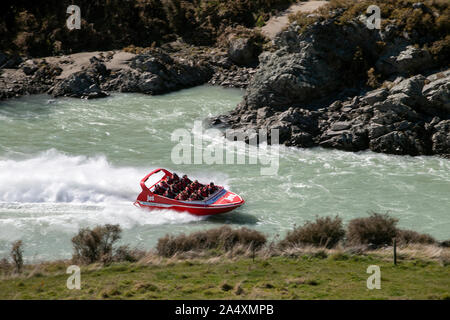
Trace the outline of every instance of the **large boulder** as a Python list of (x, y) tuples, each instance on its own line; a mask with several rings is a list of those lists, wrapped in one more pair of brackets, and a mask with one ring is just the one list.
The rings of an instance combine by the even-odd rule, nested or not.
[(252, 40), (247, 38), (241, 38), (235, 37), (229, 41), (228, 56), (234, 63), (238, 65), (245, 66), (249, 65), (255, 62), (256, 48)]
[(409, 44), (404, 40), (393, 44), (386, 49), (386, 53), (380, 57), (376, 63), (377, 70), (387, 76), (395, 74), (398, 75), (405, 75), (407, 76), (428, 69), (432, 66), (433, 62), (431, 55), (427, 49), (417, 48)]
[(49, 91), (49, 93), (56, 97), (61, 96), (66, 96), (90, 99), (95, 98), (99, 98), (108, 96), (108, 94), (100, 88), (100, 81), (109, 74), (109, 70), (106, 69), (105, 65), (96, 58), (91, 58), (91, 64), (86, 68), (80, 71), (74, 73), (54, 85)]
[(292, 25), (275, 39), (277, 44), (281, 46), (276, 52), (266, 52), (259, 56), (260, 65), (247, 89), (243, 104), (250, 109), (256, 109), (267, 105), (276, 109), (283, 109), (292, 105), (300, 105), (327, 96), (352, 82), (365, 72), (358, 64), (354, 57), (364, 52), (370, 54), (375, 51), (374, 47), (377, 37), (376, 33), (366, 28), (364, 24), (355, 22), (348, 25), (336, 25), (333, 20), (314, 23), (302, 35), (295, 31), (298, 26)]
[(101, 90), (96, 82), (86, 71), (80, 71), (73, 74), (67, 78), (57, 83), (49, 92), (55, 97), (62, 96), (85, 98), (89, 99), (104, 97), (108, 95), (107, 93)]
[(210, 66), (201, 62), (184, 59), (174, 59), (167, 54), (159, 50), (137, 55), (130, 61), (130, 70), (122, 70), (111, 76), (111, 79), (102, 87), (108, 90), (116, 90), (128, 92), (142, 92), (148, 94), (160, 94), (205, 83), (211, 78), (213, 71)]
[(450, 115), (450, 73), (439, 73), (440, 75), (433, 81), (427, 84), (423, 88), (422, 93), (428, 102), (429, 107), (433, 108), (433, 111), (437, 113)]
[(450, 120), (443, 120), (434, 126), (434, 133), (431, 138), (432, 142), (432, 147), (433, 153), (438, 154), (443, 154), (450, 155)]

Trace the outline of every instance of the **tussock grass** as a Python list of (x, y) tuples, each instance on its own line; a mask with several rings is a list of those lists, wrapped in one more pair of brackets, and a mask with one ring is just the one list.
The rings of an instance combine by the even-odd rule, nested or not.
[(221, 250), (228, 252), (234, 250), (247, 251), (242, 247), (249, 248), (252, 250), (256, 250), (262, 247), (267, 242), (265, 235), (257, 231), (246, 228), (242, 228), (234, 230), (228, 226), (224, 226), (219, 228), (196, 232), (189, 235), (182, 234), (177, 236), (166, 235), (165, 237), (159, 239), (156, 249), (159, 255), (166, 257), (171, 257), (179, 253), (183, 253), (201, 250)]
[(295, 228), (293, 231), (288, 232), (287, 236), (278, 244), (284, 248), (299, 245), (311, 245), (321, 247), (332, 248), (338, 244), (345, 236), (345, 231), (343, 227), (342, 220), (337, 216), (333, 218), (329, 217), (318, 218), (313, 222), (306, 222), (303, 226)]

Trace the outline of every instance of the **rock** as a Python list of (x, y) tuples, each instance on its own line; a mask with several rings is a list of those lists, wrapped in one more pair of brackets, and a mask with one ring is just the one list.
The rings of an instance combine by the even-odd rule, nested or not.
[(54, 97), (63, 96), (86, 98), (90, 99), (95, 98), (104, 97), (108, 95), (107, 93), (102, 91), (97, 84), (94, 78), (85, 71), (80, 71), (73, 74), (67, 78), (57, 83), (50, 91), (50, 92)]
[(343, 75), (348, 74), (348, 67), (354, 63), (353, 57), (358, 47), (363, 47), (368, 52), (373, 52), (376, 34), (365, 27), (365, 25), (356, 23), (345, 26), (336, 25), (333, 21), (325, 21), (311, 25), (304, 33), (300, 34), (290, 27), (285, 32), (281, 32), (277, 43), (284, 46), (272, 53), (267, 52), (259, 56), (260, 64), (246, 91), (243, 102), (249, 109), (267, 106), (280, 110), (293, 105), (300, 105), (329, 95), (344, 87), (347, 79), (343, 79)]
[(246, 38), (240, 38), (234, 37), (236, 38), (231, 39), (229, 45), (228, 51), (228, 55), (229, 59), (238, 65), (243, 66), (249, 65), (255, 62), (255, 57), (256, 49), (254, 43), (250, 39)]
[(0, 51), (0, 68), (3, 68), (3, 66), (8, 60), (9, 56), (6, 54)]
[(424, 149), (419, 140), (415, 136), (412, 132), (408, 131), (404, 132), (400, 131), (393, 131), (375, 139), (371, 140), (369, 146), (372, 151), (385, 153), (392, 154), (402, 155), (406, 154), (414, 156), (414, 155), (423, 154)]
[(2, 52), (0, 52), (0, 69), (3, 68), (17, 68), (23, 61), (23, 60), (20, 56), (16, 55), (12, 55), (12, 56), (6, 54)]
[(450, 155), (450, 120), (444, 120), (435, 125), (434, 128), (435, 133), (433, 134), (431, 139), (432, 143), (432, 149), (433, 153), (437, 154)]
[(290, 146), (310, 147), (319, 145), (326, 148), (334, 148), (349, 151), (356, 151), (369, 149), (375, 152), (412, 155), (447, 154), (449, 141), (449, 122), (450, 114), (441, 112), (439, 116), (434, 115), (428, 110), (434, 110), (438, 106), (442, 106), (448, 103), (448, 89), (446, 75), (450, 76), (450, 72), (443, 71), (440, 76), (431, 75), (426, 79), (420, 75), (407, 78), (397, 78), (390, 90), (383, 88), (367, 92), (363, 95), (350, 97), (345, 100), (336, 100), (324, 108), (310, 107), (297, 107), (287, 104), (284, 109), (267, 106), (256, 107), (248, 104), (244, 101), (233, 111), (229, 115), (220, 117), (220, 125), (231, 125), (234, 129), (257, 128), (278, 128), (280, 132), (280, 142)]
[(338, 122), (334, 122), (331, 126), (331, 130), (334, 131), (339, 131), (349, 129), (351, 127), (351, 123), (347, 122), (343, 122), (339, 121)]
[(427, 84), (423, 88), (422, 93), (428, 102), (433, 112), (439, 114), (450, 114), (450, 73), (445, 77), (439, 78)]
[(430, 53), (426, 49), (416, 48), (410, 44), (405, 47), (405, 44), (403, 41), (402, 43), (393, 45), (390, 49), (388, 49), (386, 54), (381, 57), (376, 63), (376, 69), (386, 75), (398, 74), (405, 75), (415, 74), (416, 73), (431, 67), (433, 63)]
[(395, 94), (399, 93), (404, 94), (415, 99), (416, 99), (422, 96), (422, 89), (425, 83), (426, 78), (425, 77), (421, 75), (417, 75), (410, 78), (408, 78), (399, 82), (389, 90), (390, 95), (391, 94)]
[(26, 65), (22, 67), (23, 72), (27, 75), (31, 75), (34, 74), (35, 71), (39, 69), (38, 68), (36, 65)]
[(383, 88), (375, 90), (369, 92), (361, 99), (363, 103), (370, 104), (368, 105), (373, 105), (374, 103), (383, 101), (388, 95), (388, 91), (389, 92), (386, 88)]
[(303, 148), (308, 148), (314, 146), (315, 144), (313, 140), (313, 136), (309, 133), (305, 132), (301, 132), (292, 135), (291, 139), (287, 145), (295, 146)]

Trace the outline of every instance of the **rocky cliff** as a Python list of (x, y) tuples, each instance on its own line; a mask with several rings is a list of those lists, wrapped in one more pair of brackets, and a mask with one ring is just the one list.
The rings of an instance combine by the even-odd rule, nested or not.
[[(353, 19), (345, 23), (337, 23), (340, 16), (339, 12), (333, 17), (317, 21), (300, 33), (300, 26), (295, 23), (275, 38), (275, 51), (260, 54), (260, 64), (246, 91), (243, 101), (229, 114), (212, 119), (212, 124), (243, 131), (250, 129), (279, 129), (280, 142), (290, 146), (305, 147), (319, 146), (352, 151), (367, 150), (395, 154), (421, 155), (436, 154), (450, 155), (450, 68), (432, 58), (428, 50), (415, 44), (406, 32), (400, 36), (392, 31), (393, 25), (379, 30), (367, 28), (363, 18)], [(375, 85), (375, 91), (367, 85), (370, 81), (368, 71), (370, 66), (374, 66), (371, 71), (385, 82)]]

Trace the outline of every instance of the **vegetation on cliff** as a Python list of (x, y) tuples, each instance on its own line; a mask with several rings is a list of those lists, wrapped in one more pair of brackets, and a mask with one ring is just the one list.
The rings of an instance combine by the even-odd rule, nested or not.
[(28, 0), (17, 1), (5, 0), (0, 6), (0, 50), (32, 56), (41, 56), (72, 53), (86, 51), (118, 49), (131, 45), (146, 47), (156, 45), (182, 37), (186, 42), (198, 45), (212, 45), (227, 27), (234, 26), (252, 27), (269, 17), (270, 13), (289, 4), (291, 0), (195, 0), (191, 1), (171, 0), (97, 1), (79, 0), (76, 4), (81, 8), (81, 30), (70, 30), (66, 29), (67, 7), (74, 2), (53, 0), (36, 3)]

